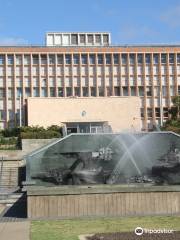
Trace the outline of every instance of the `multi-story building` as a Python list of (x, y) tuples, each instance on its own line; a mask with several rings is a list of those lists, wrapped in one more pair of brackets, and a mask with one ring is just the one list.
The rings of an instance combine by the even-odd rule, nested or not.
[(11, 127), (15, 125), (19, 125), (19, 114), (22, 109), (22, 124), (26, 124), (26, 99), (29, 97), (56, 97), (60, 98), (75, 97), (99, 97), (124, 96), (139, 96), (140, 100), (141, 124), (142, 129), (146, 130), (156, 124), (160, 124), (162, 117), (164, 121), (168, 118), (168, 110), (171, 105), (171, 97), (180, 93), (180, 45), (161, 45), (115, 46), (110, 44), (110, 33), (46, 33), (46, 46), (30, 46), (0, 47), (0, 128)]

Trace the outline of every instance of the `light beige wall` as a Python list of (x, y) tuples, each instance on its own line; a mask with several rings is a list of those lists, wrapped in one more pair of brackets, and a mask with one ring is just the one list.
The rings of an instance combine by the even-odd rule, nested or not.
[[(38, 125), (46, 127), (55, 124), (59, 125), (63, 122), (90, 122), (107, 121), (111, 126), (114, 132), (133, 129), (140, 130), (140, 102), (139, 97), (115, 97), (101, 98), (95, 97), (97, 98), (28, 98), (28, 125)], [(86, 115), (82, 116), (82, 111), (86, 111)]]

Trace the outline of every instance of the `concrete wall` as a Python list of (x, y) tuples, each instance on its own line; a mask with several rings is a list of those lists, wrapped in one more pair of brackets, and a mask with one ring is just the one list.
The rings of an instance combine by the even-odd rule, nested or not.
[[(97, 98), (28, 98), (28, 125), (38, 125), (46, 127), (55, 124), (59, 125), (63, 122), (99, 122), (106, 121), (112, 128), (113, 132), (120, 132), (118, 131), (133, 129), (140, 130), (140, 101), (139, 97), (115, 97), (101, 98), (95, 97)], [(86, 113), (84, 116), (82, 113), (84, 110)]]
[(180, 214), (180, 192), (138, 192), (134, 193), (129, 192), (125, 193), (115, 193), (83, 194), (79, 195), (43, 196), (28, 196), (28, 218), (66, 218), (85, 217), (96, 216), (100, 217), (109, 216), (125, 216), (148, 215), (164, 215)]

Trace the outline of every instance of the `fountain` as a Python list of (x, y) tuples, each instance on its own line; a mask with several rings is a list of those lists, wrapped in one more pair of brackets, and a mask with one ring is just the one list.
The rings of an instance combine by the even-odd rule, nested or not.
[[(33, 196), (41, 194), (46, 195), (58, 195), (62, 202), (64, 194), (68, 200), (78, 198), (77, 202), (86, 195), (90, 198), (98, 196), (100, 198), (104, 197), (108, 194), (114, 197), (119, 194), (125, 193), (129, 196), (133, 197), (132, 202), (136, 205), (134, 202), (143, 201), (142, 199), (134, 199), (136, 196), (131, 194), (137, 192), (138, 197), (143, 191), (144, 197), (146, 192), (150, 193), (157, 192), (156, 195), (160, 192), (175, 191), (179, 191), (180, 179), (180, 139), (179, 135), (169, 132), (154, 132), (150, 133), (131, 133), (109, 134), (72, 134), (62, 139), (59, 139), (27, 156), (27, 184), (32, 186), (27, 186), (27, 193), (30, 199), (36, 199)], [(88, 205), (90, 200), (85, 199), (85, 203)], [(100, 205), (106, 204), (101, 201)], [(32, 211), (30, 211), (29, 215), (32, 215)], [(150, 200), (146, 199), (146, 202)], [(72, 205), (76, 203), (72, 202)]]

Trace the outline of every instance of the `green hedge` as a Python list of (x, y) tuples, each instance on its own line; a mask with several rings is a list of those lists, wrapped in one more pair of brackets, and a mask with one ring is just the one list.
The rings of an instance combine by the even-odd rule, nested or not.
[(46, 139), (55, 138), (59, 138), (61, 137), (61, 133), (59, 132), (47, 130), (43, 130), (45, 131), (33, 132), (21, 132), (20, 137), (23, 139)]

